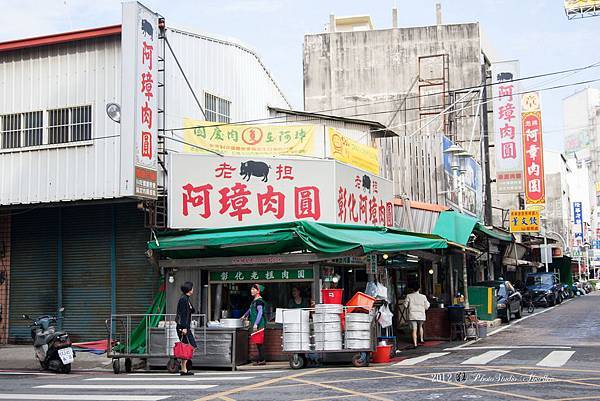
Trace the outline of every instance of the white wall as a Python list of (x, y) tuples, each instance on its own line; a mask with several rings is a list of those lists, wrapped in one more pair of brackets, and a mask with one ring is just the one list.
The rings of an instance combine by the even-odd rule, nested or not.
[(47, 122), (46, 110), (73, 106), (92, 105), (92, 141), (0, 151), (0, 205), (110, 198), (119, 197), (119, 137), (103, 138), (119, 134), (119, 126), (106, 117), (105, 106), (107, 102), (118, 102), (120, 95), (120, 70), (121, 56), (119, 36), (74, 42), (38, 48), (23, 49), (0, 54), (0, 115), (34, 111), (44, 111), (45, 126)]

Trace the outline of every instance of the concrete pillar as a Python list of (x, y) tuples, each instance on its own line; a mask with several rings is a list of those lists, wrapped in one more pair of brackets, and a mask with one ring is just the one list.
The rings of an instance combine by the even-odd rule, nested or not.
[(398, 28), (398, 11), (396, 7), (395, 6), (392, 10), (392, 27), (394, 28)]
[(441, 3), (436, 3), (436, 24), (438, 25), (442, 25), (442, 8)]
[(330, 14), (329, 19), (329, 32), (332, 33), (336, 32), (335, 14)]

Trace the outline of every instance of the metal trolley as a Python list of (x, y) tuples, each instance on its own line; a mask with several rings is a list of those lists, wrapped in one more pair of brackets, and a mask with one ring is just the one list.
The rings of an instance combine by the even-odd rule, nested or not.
[[(282, 345), (284, 353), (289, 354), (289, 364), (292, 369), (300, 369), (308, 365), (308, 360), (321, 360), (327, 354), (354, 354), (351, 361), (355, 367), (365, 367), (369, 365), (372, 353), (375, 349), (377, 336), (376, 311), (372, 309), (366, 313), (356, 312), (360, 307), (349, 307), (338, 305), (339, 313), (335, 312), (326, 313), (330, 318), (319, 317), (318, 308), (282, 309), (281, 320), (283, 327)], [(332, 316), (338, 314), (339, 320)]]
[[(105, 321), (108, 335), (107, 357), (111, 359), (114, 373), (118, 375), (121, 371), (121, 359), (124, 359), (124, 370), (128, 373), (133, 371), (133, 358), (140, 359), (146, 364), (148, 358), (169, 358), (166, 367), (169, 372), (174, 373), (179, 370), (179, 361), (173, 357), (173, 348), (175, 343), (179, 341), (176, 330), (175, 314), (115, 314)], [(197, 337), (199, 331), (202, 336), (206, 339), (206, 314), (194, 314), (192, 318), (192, 329)], [(139, 338), (143, 335), (145, 347), (143, 352), (135, 352), (138, 345), (132, 342)], [(137, 332), (134, 339), (134, 331), (138, 330), (138, 326), (143, 328), (142, 334)], [(158, 321), (157, 325), (151, 327), (150, 323)], [(202, 353), (206, 355), (206, 341)], [(188, 361), (188, 368), (191, 368), (191, 361)], [(164, 336), (161, 332), (164, 327)]]

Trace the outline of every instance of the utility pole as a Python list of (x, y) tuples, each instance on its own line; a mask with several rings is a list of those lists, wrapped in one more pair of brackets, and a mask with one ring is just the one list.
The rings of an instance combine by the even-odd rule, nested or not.
[(488, 125), (488, 113), (487, 90), (487, 70), (485, 62), (482, 66), (482, 83), (483, 87), (482, 94), (482, 110), (481, 114), (482, 122), (481, 126), (482, 130), (483, 153), (482, 158), (484, 170), (485, 195), (484, 208), (484, 225), (492, 225), (492, 201), (491, 184), (492, 180), (490, 176), (489, 132)]

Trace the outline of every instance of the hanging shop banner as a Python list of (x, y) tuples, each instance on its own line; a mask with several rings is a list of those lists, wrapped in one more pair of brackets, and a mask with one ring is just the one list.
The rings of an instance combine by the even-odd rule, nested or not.
[(524, 150), (525, 200), (526, 207), (544, 208), (545, 202), (545, 183), (542, 134), (542, 122), (539, 92), (530, 92), (523, 95), (522, 102), (522, 123)]
[(248, 282), (271, 281), (290, 281), (313, 280), (313, 269), (272, 269), (270, 270), (234, 271), (226, 271), (210, 272), (210, 281), (214, 283)]
[(540, 210), (510, 210), (510, 233), (525, 232), (540, 232)]
[(573, 202), (573, 207), (574, 237), (578, 243), (582, 243), (584, 239), (584, 228), (582, 214), (582, 202)]
[(316, 156), (315, 151), (315, 126), (311, 125), (241, 125), (217, 123), (184, 118), (184, 130), (184, 153), (210, 154), (204, 148), (224, 155), (255, 155), (262, 156), (285, 155)]
[[(482, 170), (480, 164), (472, 157), (464, 158), (443, 152), (454, 144), (451, 140), (444, 136), (442, 137), (442, 155), (444, 163), (444, 179), (446, 199), (448, 203), (455, 208), (460, 209), (462, 204), (462, 211), (471, 215), (481, 217), (483, 209), (482, 176)], [(462, 193), (462, 201), (460, 198)]]
[(565, 0), (564, 3), (565, 10), (567, 13), (578, 12), (585, 12), (589, 10), (595, 8), (600, 9), (600, 0)]
[(496, 158), (496, 183), (498, 193), (518, 193), (523, 192), (523, 145), (521, 133), (521, 117), (519, 91), (519, 83), (513, 81), (519, 78), (519, 61), (506, 61), (492, 64), (492, 69), (494, 113), (494, 139)]
[(342, 162), (359, 168), (363, 170), (368, 171), (374, 174), (379, 174), (379, 161), (378, 152), (376, 148), (364, 145), (347, 137), (334, 128), (329, 128), (328, 131), (330, 147), (328, 156)]
[[(158, 15), (136, 2), (123, 2), (122, 43), (122, 63), (121, 124), (122, 152), (121, 156), (122, 170), (121, 190), (123, 195), (131, 195), (143, 198), (157, 199), (157, 173), (158, 111), (157, 107), (158, 93), (158, 38), (159, 34)], [(132, 135), (132, 141), (127, 135)]]
[(334, 223), (338, 222), (371, 225), (393, 225), (393, 187), (392, 182), (347, 165), (331, 160), (280, 158), (234, 157), (205, 156), (185, 154), (171, 154), (169, 158), (169, 205), (169, 228), (202, 228), (265, 224), (303, 220)]

